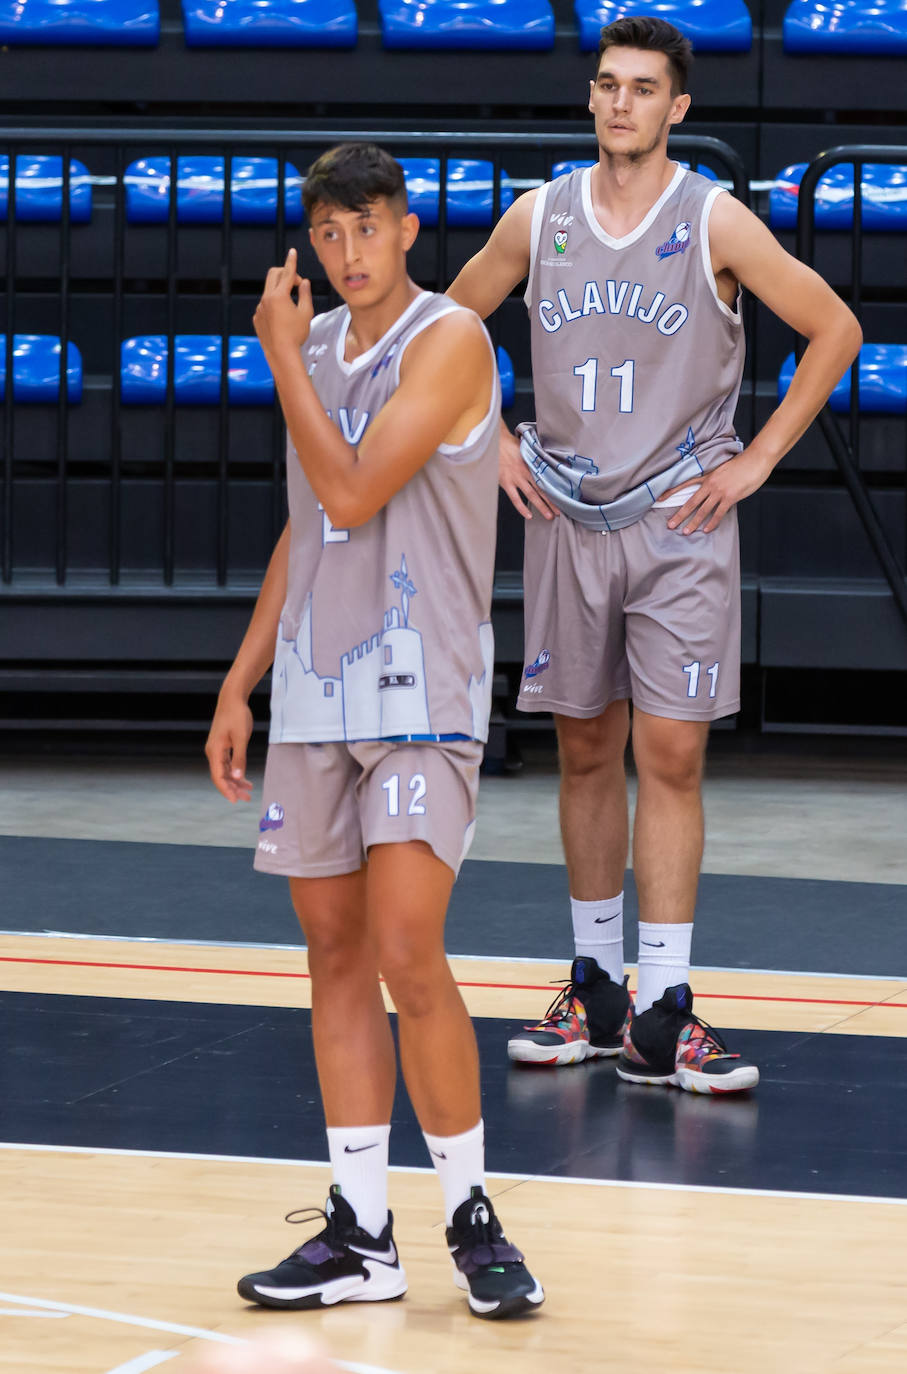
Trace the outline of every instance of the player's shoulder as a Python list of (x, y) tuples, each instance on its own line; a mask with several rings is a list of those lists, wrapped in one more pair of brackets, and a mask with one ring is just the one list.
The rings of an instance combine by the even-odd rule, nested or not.
[(489, 337), (484, 323), (477, 313), (442, 294), (432, 292), (418, 323), (418, 331), (409, 347), (421, 347), (430, 349), (487, 346)]

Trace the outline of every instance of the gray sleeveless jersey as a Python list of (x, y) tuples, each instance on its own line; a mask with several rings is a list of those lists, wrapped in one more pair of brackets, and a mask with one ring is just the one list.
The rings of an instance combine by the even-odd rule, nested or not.
[(571, 500), (595, 507), (611, 501), (677, 465), (677, 483), (716, 466), (741, 450), (733, 427), (744, 357), (741, 316), (720, 301), (710, 263), (708, 225), (711, 207), (722, 190), (706, 178), (678, 167), (669, 185), (635, 231), (616, 240), (596, 221), (591, 198), (591, 169), (579, 169), (541, 187), (534, 205), (530, 275), (525, 299), (530, 314), (537, 439), (531, 433), (522, 450), (539, 483), (569, 513)]
[[(494, 655), (490, 613), (496, 526), (497, 455), (500, 396), (495, 368), (495, 387), (488, 415), (461, 446), (442, 446), (366, 525), (348, 530), (333, 528), (308, 483), (292, 443), (288, 443), (287, 471), (291, 532), (287, 595), (280, 622), (272, 679), (270, 739), (275, 742), (399, 739), (487, 738)], [(422, 292), (376, 346), (349, 364), (343, 358), (350, 315), (346, 306), (315, 318), (303, 355), (319, 399), (348, 442), (358, 446), (370, 422), (398, 387), (400, 363), (406, 346), (422, 329), (457, 307), (445, 296)]]

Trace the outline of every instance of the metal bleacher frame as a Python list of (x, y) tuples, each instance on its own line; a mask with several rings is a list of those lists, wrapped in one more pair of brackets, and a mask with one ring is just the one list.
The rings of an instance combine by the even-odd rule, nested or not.
[[(180, 478), (176, 459), (173, 338), (177, 333), (177, 158), (188, 153), (212, 152), (225, 158), (224, 187), (230, 187), (233, 157), (243, 154), (276, 155), (278, 189), (272, 260), (282, 261), (287, 244), (284, 202), (287, 163), (343, 139), (365, 137), (389, 146), (401, 156), (422, 151), (441, 155), (438, 221), (431, 281), (417, 272), (422, 284), (442, 289), (448, 283), (447, 158), (474, 150), (493, 164), (492, 223), (499, 215), (502, 166), (516, 151), (540, 153), (539, 176), (549, 177), (557, 157), (593, 157), (594, 143), (589, 133), (412, 132), (340, 129), (301, 133), (279, 130), (199, 130), (152, 126), (116, 130), (0, 127), (0, 147), (15, 168), (17, 154), (49, 149), (62, 156), (62, 210), (59, 226), (59, 331), (62, 355), (71, 336), (72, 240), (69, 219), (70, 158), (103, 147), (115, 157), (113, 251), (110, 280), (112, 303), (112, 357), (118, 363), (128, 282), (124, 257), (126, 222), (124, 171), (135, 149), (170, 157), (170, 189), (165, 258), (168, 373), (160, 472), (163, 494), (158, 566), (141, 573), (124, 573), (121, 518), (123, 446), (119, 367), (114, 364), (110, 381), (109, 454), (99, 453), (95, 471), (106, 473), (107, 566), (73, 572), (69, 559), (71, 462), (69, 440), (72, 411), (67, 402), (65, 373), (56, 405), (55, 468), (42, 479), (54, 484), (54, 567), (21, 571), (15, 561), (18, 407), (7, 384), (0, 464), (0, 614), (4, 626), (0, 663), (0, 692), (23, 698), (36, 693), (66, 692), (74, 707), (58, 725), (81, 726), (78, 698), (99, 692), (213, 694), (245, 628), (265, 565), (236, 574), (230, 567), (230, 510), (242, 494), (231, 487), (228, 456), (231, 419), (226, 358), (230, 321), (233, 236), (229, 195), (225, 195), (217, 278), (222, 341), (220, 403), (218, 408), (216, 558), (202, 575), (179, 575), (174, 554), (174, 505)], [(522, 584), (518, 572), (497, 575), (493, 610), (499, 662), (518, 662), (522, 652)], [(671, 153), (716, 167), (745, 202), (749, 185), (742, 160), (731, 146), (708, 136), (676, 135)], [(6, 376), (11, 379), (16, 310), (17, 235), (14, 194), (10, 194), (5, 236)], [(270, 432), (269, 549), (284, 521), (283, 428), (276, 405)], [(755, 649), (755, 587), (749, 587), (751, 639)], [(28, 716), (7, 716), (5, 725), (29, 726)], [(179, 729), (177, 707), (163, 723)], [(259, 280), (271, 261), (260, 263)]]

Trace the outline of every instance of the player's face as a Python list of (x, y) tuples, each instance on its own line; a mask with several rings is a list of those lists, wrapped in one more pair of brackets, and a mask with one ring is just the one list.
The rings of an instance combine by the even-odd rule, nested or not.
[(317, 203), (312, 213), (310, 240), (332, 286), (349, 306), (370, 307), (383, 300), (406, 275), (405, 255), (419, 231), (416, 215), (400, 214), (398, 206), (383, 197), (368, 203), (363, 210), (349, 210), (327, 203)]
[(590, 84), (590, 112), (594, 115), (596, 135), (601, 149), (608, 156), (637, 162), (665, 144), (670, 126), (682, 120), (690, 103), (689, 95), (672, 95), (670, 63), (664, 53), (614, 46), (606, 49), (602, 56), (596, 80)]

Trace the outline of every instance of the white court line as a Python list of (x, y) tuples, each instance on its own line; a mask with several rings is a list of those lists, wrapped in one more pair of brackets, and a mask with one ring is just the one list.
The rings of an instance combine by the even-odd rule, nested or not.
[(6, 1308), (0, 1308), (0, 1317), (7, 1316), (26, 1318), (61, 1319), (67, 1318), (69, 1314), (65, 1312), (47, 1311), (28, 1309)]
[[(29, 1296), (0, 1292), (0, 1301), (9, 1301), (66, 1315), (84, 1316), (114, 1323), (161, 1331), (219, 1343), (243, 1346), (249, 1343), (246, 1339), (218, 1332), (160, 1320)], [(337, 1360), (338, 1367), (354, 1374), (396, 1374), (384, 1368), (352, 1362)], [(134, 1361), (109, 1374), (136, 1374), (139, 1370), (151, 1367)], [(164, 1352), (148, 1352), (158, 1354)]]
[[(295, 952), (306, 951), (306, 945), (253, 942), (176, 939), (161, 937), (110, 935), (46, 930), (42, 931), (0, 930), (0, 937), (40, 938), (145, 944), (149, 945), (162, 944), (191, 948), (244, 949)], [(785, 977), (802, 977), (890, 982), (897, 984), (907, 982), (907, 974), (901, 977), (885, 974), (837, 973), (803, 970), (782, 970), (761, 968), (696, 965), (692, 972), (751, 974)], [(526, 965), (562, 963), (566, 966), (570, 960), (562, 953), (541, 957), (469, 954), (449, 952), (447, 958), (465, 961)]]
[[(907, 1206), (907, 1198), (748, 1188), (591, 1178), (541, 1174), (532, 1175), (487, 1171), (485, 1177), (517, 1183), (537, 1182), (607, 1188), (672, 1192), (724, 1196), (746, 1196)], [(118, 1148), (0, 1142), (0, 1150), (10, 1150), (178, 1160), (217, 1163), (237, 1163), (253, 1165), (274, 1165), (301, 1168), (329, 1168), (329, 1161), (246, 1156), (216, 1155), (186, 1152), (133, 1150)], [(436, 1175), (433, 1167), (389, 1165), (390, 1173)], [(0, 1293), (0, 1301), (8, 1296)]]

